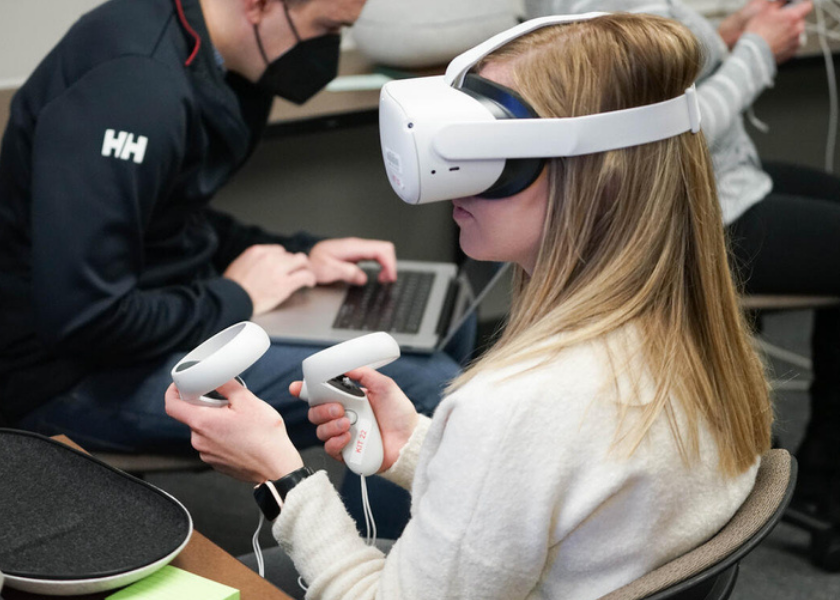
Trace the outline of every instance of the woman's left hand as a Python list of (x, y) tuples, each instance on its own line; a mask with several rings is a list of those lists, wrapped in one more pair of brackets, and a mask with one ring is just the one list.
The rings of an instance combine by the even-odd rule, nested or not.
[(216, 390), (228, 399), (229, 405), (221, 408), (198, 406), (182, 400), (175, 384), (170, 385), (165, 396), (167, 414), (190, 427), (192, 431), (191, 444), (199, 453), (202, 460), (218, 471), (240, 480), (257, 484), (269, 480), (276, 480), (303, 466), (302, 458), (288, 436), (283, 419), (275, 409), (233, 380)]

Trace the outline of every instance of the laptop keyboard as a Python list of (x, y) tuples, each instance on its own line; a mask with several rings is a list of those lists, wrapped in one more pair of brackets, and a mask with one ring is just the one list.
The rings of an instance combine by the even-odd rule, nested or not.
[(400, 271), (397, 281), (392, 283), (381, 283), (377, 280), (378, 270), (365, 270), (369, 280), (365, 285), (350, 287), (333, 325), (334, 328), (368, 331), (382, 331), (398, 333), (418, 333), (435, 276), (432, 272), (420, 271)]

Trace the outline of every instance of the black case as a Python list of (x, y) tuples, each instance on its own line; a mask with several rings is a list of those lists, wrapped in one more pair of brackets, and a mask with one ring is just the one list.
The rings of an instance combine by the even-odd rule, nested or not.
[(6, 577), (5, 585), (25, 591), (54, 595), (88, 594), (121, 587), (148, 575), (170, 562), (188, 542), (193, 529), (191, 517), (185, 507), (174, 498), (157, 488), (55, 440), (33, 433), (10, 429), (0, 429), (0, 570)]

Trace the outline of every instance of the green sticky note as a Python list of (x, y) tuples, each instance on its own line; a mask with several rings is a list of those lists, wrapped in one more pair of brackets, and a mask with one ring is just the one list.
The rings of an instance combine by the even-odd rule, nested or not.
[(374, 73), (369, 74), (341, 76), (334, 79), (327, 85), (326, 90), (333, 92), (358, 91), (377, 90), (381, 89), (392, 78), (383, 74)]
[(167, 565), (149, 576), (134, 583), (111, 595), (107, 596), (105, 600), (240, 600), (240, 591), (230, 587), (172, 566)]

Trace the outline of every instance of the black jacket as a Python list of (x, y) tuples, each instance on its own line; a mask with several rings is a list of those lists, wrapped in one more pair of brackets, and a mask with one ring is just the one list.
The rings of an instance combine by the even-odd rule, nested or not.
[[(0, 411), (12, 421), (98, 368), (149, 360), (192, 347), (223, 327), (251, 317), (252, 303), (242, 288), (219, 275), (236, 256), (253, 243), (282, 243), (291, 251), (309, 250), (314, 240), (304, 234), (282, 239), (207, 209), (210, 199), (251, 154), (265, 125), (272, 98), (238, 76), (224, 73), (217, 63), (197, 0), (111, 0), (79, 19), (14, 97), (0, 155)], [(183, 1), (183, 19), (177, 9)]]

